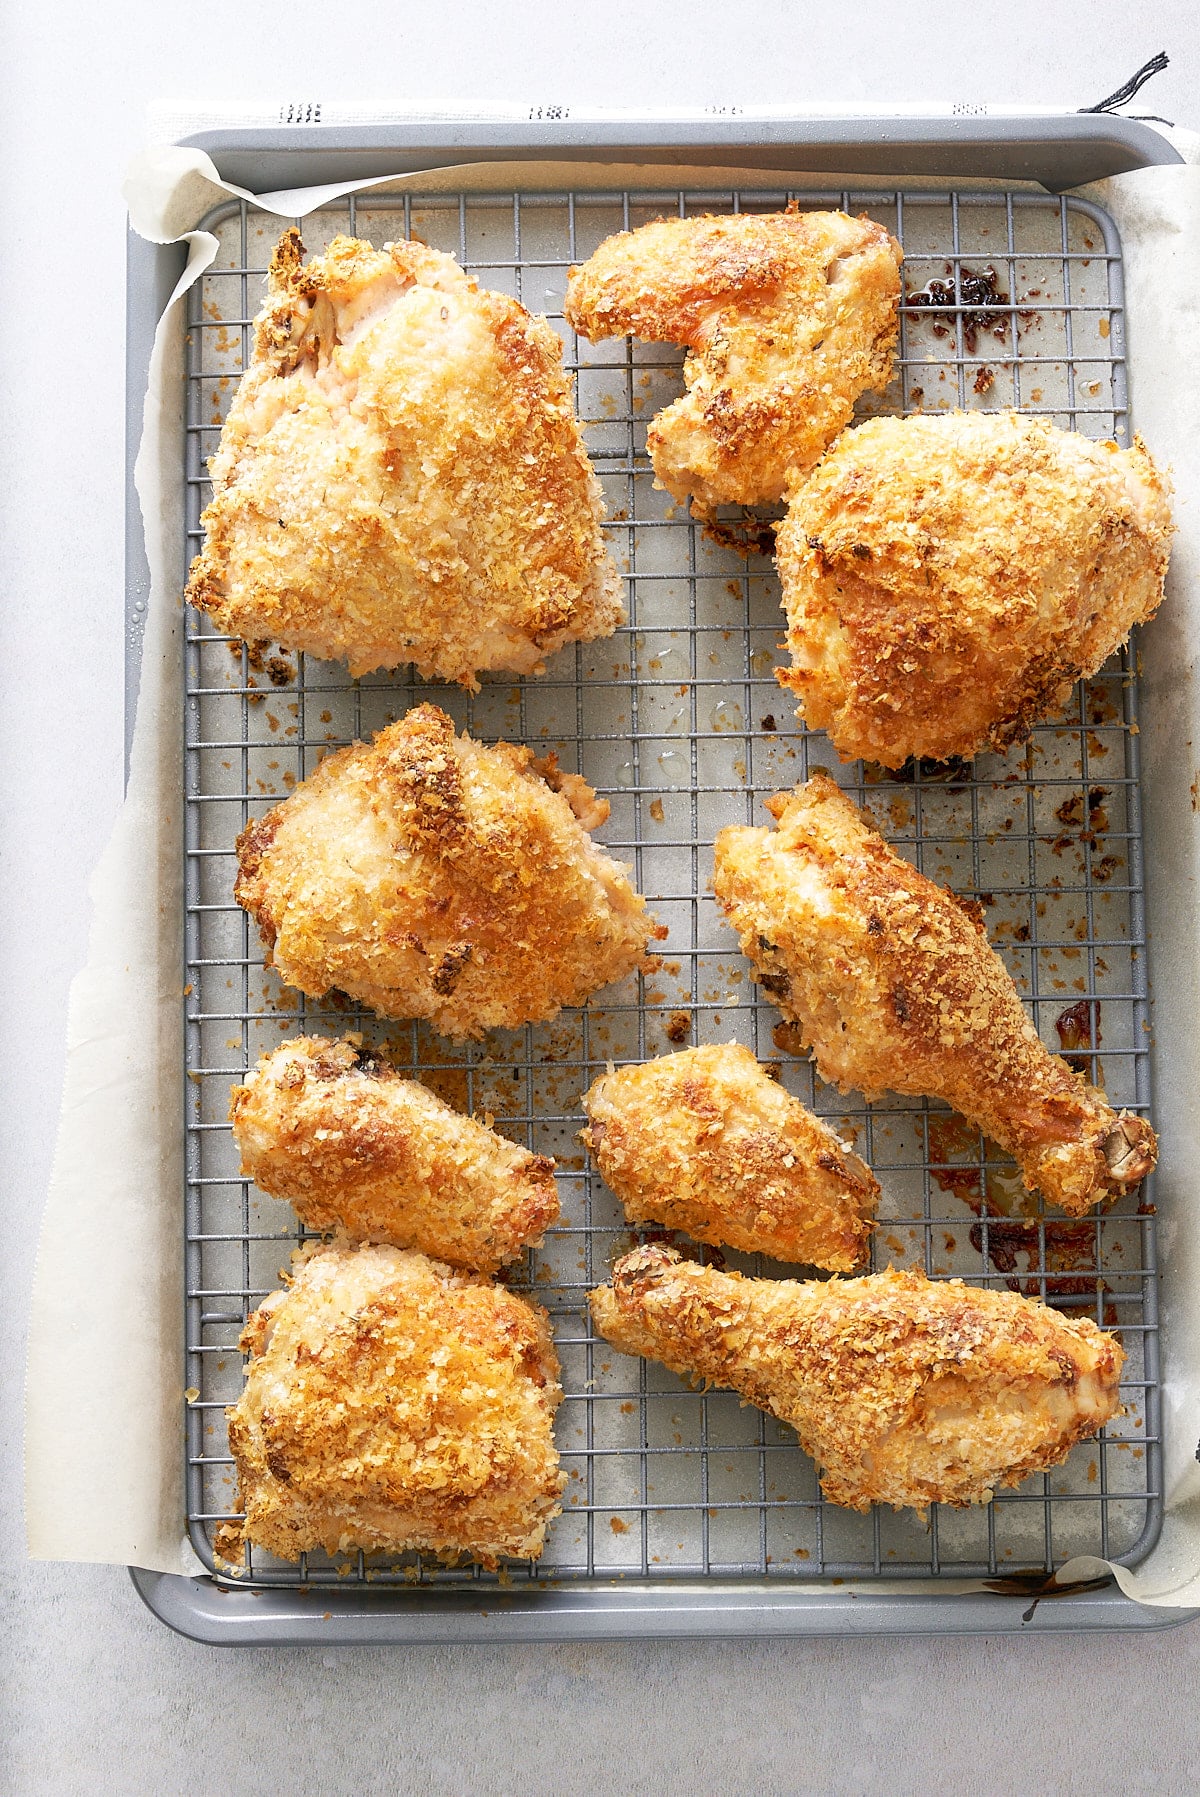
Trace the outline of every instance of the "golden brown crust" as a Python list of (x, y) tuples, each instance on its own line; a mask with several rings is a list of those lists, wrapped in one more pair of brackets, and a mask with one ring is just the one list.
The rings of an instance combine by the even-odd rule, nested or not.
[(301, 1252), (291, 1287), (268, 1296), (245, 1328), (241, 1347), (250, 1356), (244, 1393), (227, 1414), (246, 1538), (287, 1561), (322, 1547), (326, 1552), (423, 1550), (447, 1557), (469, 1555), (492, 1568), (501, 1556), (539, 1557), (564, 1482), (553, 1440), (553, 1414), (561, 1398), (559, 1368), (545, 1312), (528, 1300), (416, 1254), (387, 1247), (326, 1245)]
[(956, 413), (871, 421), (845, 434), (794, 491), (776, 542), (793, 666), (777, 676), (800, 697), (800, 714), (811, 728), (826, 729), (843, 761), (863, 757), (894, 768), (911, 756), (967, 757), (1022, 741), (1040, 717), (1060, 713), (1077, 678), (1091, 674), (1161, 602), (1171, 528), (1168, 484), (1138, 439), (1129, 451), (1060, 430), (1045, 420), (1002, 414)]
[(827, 1125), (766, 1074), (748, 1049), (732, 1044), (700, 1047), (607, 1073), (596, 1080), (583, 1100), (591, 1124), (581, 1135), (633, 1224), (655, 1222), (687, 1232), (697, 1240), (843, 1272), (855, 1271), (866, 1257), (880, 1187), (867, 1167)]
[(541, 672), (543, 658), (567, 643), (607, 635), (623, 620), (619, 576), (603, 545), (601, 492), (587, 460), (556, 333), (508, 296), (479, 290), (449, 256), (409, 241), (383, 247), (339, 236), (323, 257), (304, 263), (298, 232), (282, 237), (271, 266), (269, 299), (256, 324), (254, 357), (239, 386), (211, 466), (215, 494), (203, 517), (206, 543), (193, 565), (186, 596), (225, 631), (348, 662), (352, 675), (413, 660), (423, 674), (474, 686), (479, 669)]
[(607, 239), (584, 265), (571, 271), (564, 311), (571, 325), (592, 340), (623, 334), (684, 344), (692, 351), (683, 369), (687, 392), (653, 420), (646, 439), (658, 482), (679, 500), (691, 493), (703, 510), (725, 501), (750, 504), (777, 500), (850, 420), (855, 399), (866, 389), (884, 390), (891, 378), (898, 323), (900, 247), (882, 226), (837, 212), (792, 212), (664, 219)]
[(560, 1216), (553, 1160), (530, 1153), (473, 1118), (459, 1113), (418, 1082), (401, 1076), (378, 1052), (361, 1049), (360, 1040), (301, 1037), (274, 1048), (231, 1093), (230, 1116), (243, 1174), (272, 1196), (289, 1201), (309, 1229), (418, 1250), (455, 1266), (493, 1274), (540, 1240)]
[(569, 794), (554, 792), (525, 748), (476, 744), (436, 707), (422, 704), (374, 737), (331, 755), (280, 805), (241, 836), (235, 898), (255, 917), (279, 977), (314, 997), (338, 988), (384, 1016), (427, 1018), (442, 1033), (457, 1039), (547, 1018), (637, 968), (657, 927), (620, 867), (589, 839), (575, 813), (595, 796), (576, 778)]
[(873, 1502), (920, 1509), (935, 1501), (958, 1506), (988, 1501), (994, 1491), (1059, 1463), (1076, 1443), (1094, 1434), (1119, 1408), (1118, 1382), (1124, 1357), (1119, 1344), (1086, 1317), (1070, 1317), (1012, 1293), (977, 1290), (956, 1280), (931, 1282), (916, 1270), (808, 1283), (748, 1279), (683, 1260), (672, 1250), (652, 1244), (623, 1257), (613, 1268), (612, 1283), (590, 1294), (595, 1326), (621, 1352), (654, 1358), (676, 1372), (727, 1386), (796, 1429), (803, 1447), (822, 1467), (822, 1487), (831, 1501), (863, 1511)]
[(1113, 1111), (1101, 1094), (1042, 1044), (977, 916), (895, 854), (829, 778), (820, 775), (769, 802), (778, 829), (726, 828), (715, 839), (715, 891), (766, 993), (799, 1028), (824, 1080), (874, 1096), (885, 1090), (942, 1098), (1017, 1158), (1026, 1184), (1074, 1215), (1137, 1184), (1156, 1163), (1155, 1133), (1144, 1119)]

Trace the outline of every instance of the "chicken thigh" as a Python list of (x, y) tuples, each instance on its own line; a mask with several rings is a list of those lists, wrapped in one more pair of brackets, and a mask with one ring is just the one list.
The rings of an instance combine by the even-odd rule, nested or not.
[(473, 685), (480, 669), (541, 672), (543, 658), (565, 644), (610, 634), (623, 619), (618, 572), (602, 544), (600, 490), (586, 457), (556, 332), (510, 297), (479, 289), (450, 256), (409, 240), (383, 247), (339, 236), (323, 256), (306, 263), (297, 231), (286, 231), (271, 262), (269, 300), (256, 322), (253, 359), (236, 393), (211, 468), (214, 492), (202, 520), (207, 540), (192, 569), (186, 596), (224, 631), (347, 662), (353, 675), (412, 661), (422, 674)]
[(243, 1174), (272, 1196), (288, 1200), (308, 1228), (419, 1250), (456, 1266), (494, 1273), (537, 1242), (560, 1215), (553, 1160), (529, 1152), (472, 1117), (458, 1113), (417, 1080), (403, 1078), (384, 1057), (349, 1040), (302, 1037), (275, 1047), (231, 1092), (230, 1116)]
[(777, 677), (797, 694), (807, 726), (826, 730), (843, 761), (861, 757), (895, 768), (911, 757), (968, 757), (1023, 741), (1039, 718), (1061, 713), (1076, 679), (1094, 673), (1137, 624), (1152, 617), (1162, 598), (1171, 529), (1168, 484), (1138, 439), (1128, 451), (1057, 428), (1044, 419), (963, 412), (871, 421), (845, 434), (794, 491), (776, 542), (792, 665)]
[(245, 1523), (223, 1534), (218, 1545), (228, 1559), (248, 1540), (291, 1562), (307, 1551), (424, 1550), (449, 1558), (465, 1553), (490, 1567), (502, 1556), (538, 1557), (564, 1483), (551, 1431), (562, 1388), (548, 1320), (542, 1308), (475, 1275), (458, 1273), (422, 1255), (389, 1247), (324, 1245), (300, 1251), (290, 1286), (266, 1297), (244, 1329), (240, 1345), (249, 1358), (245, 1391), (226, 1415)]
[(865, 1259), (880, 1188), (868, 1168), (833, 1131), (767, 1074), (747, 1048), (733, 1044), (704, 1046), (608, 1072), (595, 1081), (584, 1100), (590, 1122), (582, 1137), (634, 1225), (652, 1221), (683, 1230), (698, 1240), (838, 1271), (852, 1271)]
[(824, 1080), (874, 1096), (886, 1090), (942, 1098), (1017, 1158), (1025, 1184), (1073, 1215), (1135, 1186), (1155, 1165), (1157, 1140), (1147, 1120), (1111, 1108), (1101, 1094), (1042, 1044), (998, 955), (988, 943), (981, 923), (953, 897), (895, 854), (828, 776), (819, 775), (767, 802), (779, 828), (727, 827), (716, 838), (715, 891), (763, 988), (800, 1031)]
[(657, 927), (620, 866), (592, 842), (580, 818), (602, 823), (608, 810), (579, 776), (560, 775), (552, 759), (539, 765), (525, 748), (476, 744), (435, 706), (421, 704), (375, 737), (332, 754), (289, 797), (239, 836), (235, 898), (257, 921), (272, 964), (284, 981), (315, 997), (337, 989), (386, 1017), (425, 1018), (451, 1038), (477, 1037), (486, 1029), (546, 1020), (638, 967)]
[(822, 1489), (833, 1502), (862, 1511), (875, 1502), (922, 1510), (933, 1501), (959, 1506), (989, 1501), (994, 1491), (1061, 1462), (1076, 1443), (1093, 1435), (1118, 1411), (1122, 1348), (1087, 1317), (1069, 1317), (1028, 1298), (964, 1286), (959, 1280), (931, 1281), (917, 1270), (805, 1283), (752, 1279), (695, 1264), (659, 1244), (626, 1254), (613, 1268), (611, 1285), (592, 1291), (590, 1302), (597, 1329), (619, 1351), (660, 1361), (676, 1373), (724, 1386), (796, 1429), (801, 1445), (822, 1467)]
[(593, 341), (624, 334), (688, 346), (683, 375), (688, 391), (653, 420), (646, 440), (658, 483), (680, 501), (691, 494), (702, 513), (725, 501), (752, 505), (782, 499), (791, 481), (810, 467), (852, 416), (855, 399), (867, 389), (883, 390), (891, 379), (898, 324), (900, 247), (881, 225), (837, 212), (791, 212), (663, 219), (608, 239), (570, 276), (564, 312), (575, 329)]

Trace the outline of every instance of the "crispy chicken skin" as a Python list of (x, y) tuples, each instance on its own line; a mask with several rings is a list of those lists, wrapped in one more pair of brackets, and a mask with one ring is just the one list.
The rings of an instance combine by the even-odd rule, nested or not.
[(1042, 1044), (979, 920), (955, 898), (894, 853), (827, 775), (818, 774), (790, 794), (777, 794), (767, 804), (779, 828), (726, 827), (715, 844), (715, 891), (761, 984), (810, 1047), (822, 1078), (845, 1090), (856, 1086), (870, 1098), (885, 1090), (942, 1098), (1017, 1158), (1025, 1184), (1073, 1215), (1136, 1185), (1156, 1164), (1156, 1137), (1145, 1119), (1112, 1110), (1101, 1094)]
[(583, 266), (571, 270), (565, 306), (567, 321), (592, 341), (623, 334), (686, 345), (690, 353), (682, 369), (687, 392), (652, 420), (647, 441), (658, 483), (680, 501), (691, 494), (702, 512), (724, 501), (748, 504), (778, 501), (850, 420), (856, 398), (867, 389), (884, 390), (890, 381), (898, 329), (900, 247), (882, 226), (841, 212), (792, 212), (664, 219), (607, 239)]
[(289, 1201), (308, 1228), (420, 1251), (456, 1266), (493, 1274), (537, 1242), (560, 1215), (553, 1159), (534, 1155), (473, 1118), (457, 1112), (419, 1082), (402, 1076), (378, 1052), (362, 1049), (356, 1041), (301, 1037), (274, 1048), (231, 1093), (230, 1116), (243, 1174), (270, 1195)]
[(286, 800), (240, 834), (235, 898), (256, 920), (280, 978), (314, 997), (337, 988), (385, 1017), (427, 1018), (440, 1033), (456, 1039), (480, 1036), (485, 1029), (546, 1020), (638, 966), (657, 927), (620, 866), (592, 842), (579, 818), (601, 822), (608, 810), (579, 776), (562, 776), (551, 759), (539, 765), (525, 747), (478, 745), (435, 706), (421, 704), (375, 737), (332, 754)]
[(959, 1506), (988, 1501), (994, 1491), (1059, 1463), (1076, 1443), (1095, 1434), (1119, 1407), (1118, 1382), (1124, 1355), (1118, 1343), (1085, 1317), (1070, 1317), (1013, 1293), (982, 1290), (908, 1271), (806, 1283), (752, 1279), (682, 1260), (672, 1249), (650, 1244), (627, 1255), (613, 1266), (612, 1284), (591, 1292), (591, 1310), (599, 1332), (622, 1352), (656, 1359), (675, 1372), (723, 1385), (795, 1428), (803, 1448), (822, 1466), (822, 1487), (831, 1501), (861, 1511), (876, 1502), (922, 1510), (933, 1501)]
[(697, 1240), (842, 1272), (854, 1271), (865, 1259), (880, 1188), (868, 1168), (827, 1125), (818, 1119), (765, 1072), (749, 1049), (732, 1044), (699, 1047), (605, 1074), (595, 1081), (583, 1100), (590, 1122), (581, 1136), (633, 1224), (654, 1222), (683, 1230)]
[(776, 542), (792, 665), (777, 677), (797, 694), (806, 724), (827, 731), (843, 761), (861, 757), (895, 768), (911, 757), (968, 757), (1023, 741), (1039, 718), (1061, 713), (1076, 679), (1094, 673), (1137, 624), (1152, 617), (1162, 597), (1171, 528), (1169, 484), (1138, 439), (1128, 451), (1059, 429), (1044, 419), (963, 412), (870, 421), (845, 434), (794, 491)]
[[(249, 1357), (245, 1390), (227, 1414), (246, 1538), (288, 1561), (310, 1550), (424, 1550), (447, 1557), (465, 1554), (493, 1567), (500, 1556), (539, 1557), (563, 1484), (551, 1429), (560, 1397), (559, 1368), (545, 1311), (527, 1299), (415, 1253), (384, 1246), (324, 1245), (300, 1253), (291, 1286), (268, 1296), (247, 1323), (240, 1344)], [(224, 1537), (221, 1550), (229, 1557), (237, 1542)]]
[(541, 672), (543, 657), (567, 643), (608, 635), (623, 619), (618, 574), (602, 543), (602, 501), (584, 449), (556, 332), (508, 296), (479, 289), (450, 256), (406, 240), (383, 248), (343, 236), (308, 264), (296, 230), (285, 232), (271, 262), (268, 300), (256, 323), (254, 357), (238, 388), (211, 467), (214, 495), (203, 516), (206, 544), (193, 565), (186, 596), (226, 632), (348, 662), (353, 675), (412, 661), (423, 674), (474, 686), (480, 669)]

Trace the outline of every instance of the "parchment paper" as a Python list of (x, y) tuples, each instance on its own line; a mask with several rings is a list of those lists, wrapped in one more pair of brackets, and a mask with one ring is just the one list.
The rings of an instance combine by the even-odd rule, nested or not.
[[(90, 885), (93, 914), (87, 963), (71, 987), (64, 1103), (34, 1282), (26, 1392), (26, 1516), (31, 1557), (133, 1564), (169, 1573), (199, 1568), (183, 1533), (182, 1361), (181, 894), (179, 487), (181, 295), (214, 259), (217, 240), (194, 226), (217, 200), (234, 193), (284, 217), (300, 217), (329, 198), (382, 185), (437, 190), (487, 187), (770, 186), (764, 170), (535, 163), (474, 165), (254, 197), (224, 183), (205, 154), (164, 145), (137, 158), (125, 190), (134, 227), (154, 242), (186, 241), (189, 265), (156, 333), (136, 475), (152, 578), (127, 799)], [(1143, 643), (1148, 720), (1142, 736), (1149, 853), (1148, 897), (1156, 1038), (1170, 1049), (1155, 1055), (1161, 1149), (1158, 1195), (1161, 1252), (1167, 1515), (1160, 1543), (1136, 1572), (1113, 1568), (1124, 1591), (1145, 1604), (1200, 1606), (1200, 1207), (1190, 1176), (1200, 1162), (1195, 1096), (1200, 1089), (1200, 827), (1191, 788), (1200, 777), (1200, 706), (1193, 647), (1200, 625), (1200, 188), (1200, 137), (1172, 134), (1189, 165), (1137, 171), (1082, 190), (1114, 215), (1124, 244), (1132, 414), (1157, 456), (1173, 465), (1178, 528), (1166, 603)], [(1060, 1569), (1060, 1583), (1102, 1572), (1107, 1564), (1087, 1557)]]

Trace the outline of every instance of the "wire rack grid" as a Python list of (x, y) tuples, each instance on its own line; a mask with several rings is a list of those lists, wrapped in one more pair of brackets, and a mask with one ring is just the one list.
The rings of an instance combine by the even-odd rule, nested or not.
[[(388, 196), (343, 200), (302, 221), (310, 253), (344, 230), (379, 243), (413, 233), (557, 325), (608, 510), (610, 546), (627, 576), (628, 624), (611, 639), (562, 651), (539, 679), (486, 678), (478, 695), (418, 682), (409, 670), (352, 681), (339, 666), (246, 648), (190, 613), (186, 645), (187, 1485), (191, 1541), (219, 1579), (212, 1535), (235, 1511), (223, 1412), (241, 1390), (238, 1334), (304, 1234), (289, 1211), (242, 1180), (226, 1120), (229, 1086), (285, 1035), (358, 1029), (457, 1106), (494, 1113), (498, 1128), (557, 1161), (563, 1221), (510, 1279), (551, 1311), (566, 1390), (556, 1430), (569, 1485), (542, 1562), (500, 1576), (548, 1580), (983, 1576), (1054, 1567), (1081, 1551), (1134, 1562), (1154, 1543), (1160, 1510), (1153, 1207), (1130, 1198), (1103, 1215), (1067, 1223), (1024, 1193), (1006, 1157), (938, 1104), (898, 1099), (869, 1106), (822, 1086), (755, 985), (709, 893), (712, 838), (725, 823), (764, 820), (761, 799), (835, 760), (827, 741), (795, 724), (775, 680), (782, 614), (770, 557), (735, 552), (652, 486), (645, 424), (679, 389), (679, 356), (661, 346), (577, 340), (561, 317), (567, 270), (609, 234), (671, 211), (771, 210), (789, 201), (869, 212), (903, 242), (906, 291), (895, 383), (860, 413), (1016, 406), (1095, 436), (1128, 441), (1119, 242), (1106, 216), (1082, 202), (1022, 194), (763, 191)], [(827, 1503), (791, 1431), (724, 1392), (694, 1392), (659, 1366), (627, 1360), (591, 1334), (584, 1295), (635, 1237), (579, 1146), (580, 1095), (602, 1067), (670, 1051), (682, 1033), (689, 1042), (740, 1040), (778, 1066), (786, 1086), (855, 1140), (885, 1191), (872, 1260), (1024, 1291), (1118, 1329), (1127, 1354), (1123, 1415), (1058, 1468), (969, 1511), (851, 1513)], [(453, 1047), (419, 1024), (391, 1024), (287, 991), (264, 965), (254, 930), (232, 899), (235, 837), (338, 745), (369, 734), (428, 696), (476, 736), (552, 747), (612, 802), (603, 841), (626, 862), (668, 933), (657, 972), (633, 977), (552, 1023)], [(1006, 755), (966, 765), (838, 768), (837, 777), (921, 869), (975, 898), (1045, 1041), (1070, 1048), (1115, 1103), (1146, 1111), (1149, 1101), (1135, 663), (1127, 653), (1077, 690), (1069, 713)], [(186, 447), (187, 555), (198, 549), (207, 464), (248, 351), (278, 220), (232, 201), (205, 220), (222, 247), (189, 302)], [(480, 1585), (497, 1576), (423, 1561), (309, 1557), (292, 1568), (255, 1551), (244, 1576), (259, 1585)], [(796, 1274), (730, 1253), (744, 1270)]]

